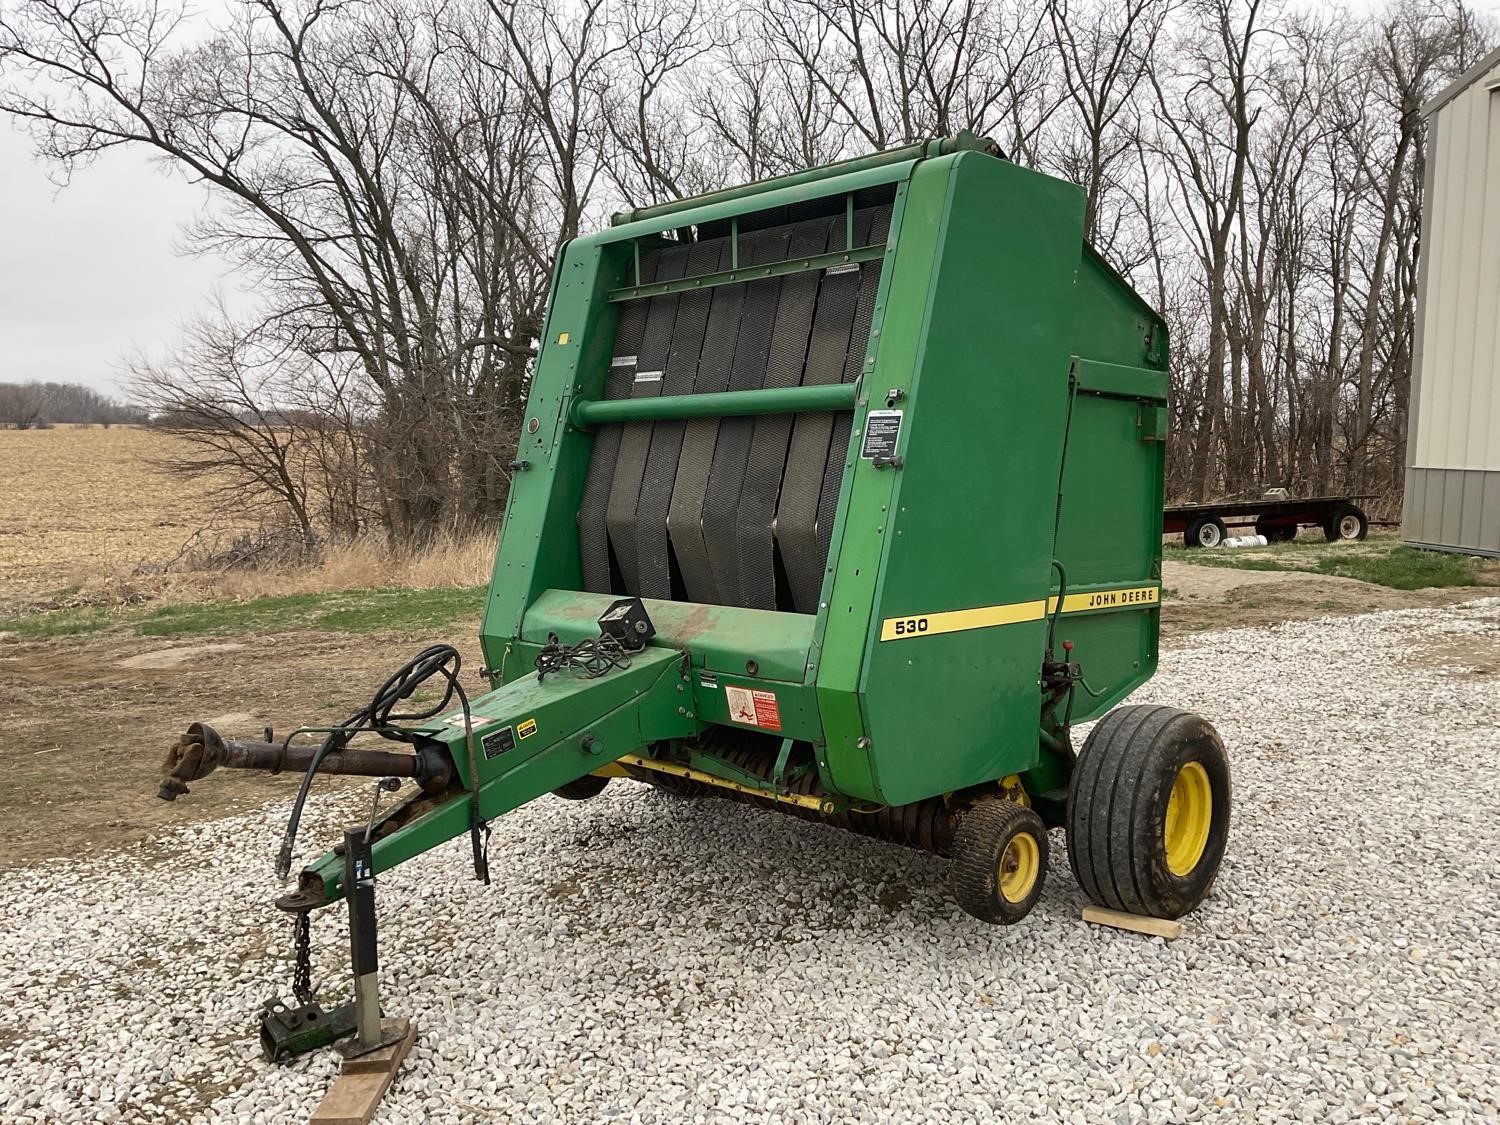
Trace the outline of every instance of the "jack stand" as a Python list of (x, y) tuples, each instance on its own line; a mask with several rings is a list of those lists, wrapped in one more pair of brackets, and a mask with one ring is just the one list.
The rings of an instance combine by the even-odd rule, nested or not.
[(416, 1025), (408, 1020), (381, 1018), (379, 999), (374, 882), (367, 828), (346, 829), (344, 836), (344, 888), (349, 907), (351, 965), (354, 974), (355, 1038), (334, 1048), (345, 1058), (340, 1075), (309, 1121), (318, 1125), (364, 1125), (370, 1120), (416, 1037)]

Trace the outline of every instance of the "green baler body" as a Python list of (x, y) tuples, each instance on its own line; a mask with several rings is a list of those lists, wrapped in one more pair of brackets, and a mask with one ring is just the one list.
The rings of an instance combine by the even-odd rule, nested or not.
[[(897, 805), (1038, 766), (1039, 668), (1047, 637), (1046, 600), (1059, 590), (1054, 553), (1067, 573), (1069, 600), (1056, 640), (1067, 639), (1098, 697), (1078, 698), (1073, 718), (1086, 718), (1119, 700), (1151, 674), (1156, 662), (1166, 376), (1164, 326), (1082, 242), (1082, 194), (1076, 187), (973, 150), (803, 183), (619, 226), (569, 243), (560, 261), (519, 455), (531, 468), (516, 475), (482, 628), (486, 660), (504, 682), (528, 674), (549, 632), (568, 642), (591, 636), (611, 594), (584, 593), (577, 519), (596, 428), (575, 425), (577, 403), (601, 401), (623, 301), (608, 298), (631, 285), (638, 247), (734, 214), (764, 213), (892, 184), (894, 201), (844, 474), (817, 613), (805, 614), (647, 600), (660, 646), (689, 651), (695, 669), (689, 687), (698, 719), (729, 724), (726, 686), (774, 692), (781, 735), (814, 743), (827, 791)], [(897, 469), (859, 456), (866, 414), (885, 409), (890, 391), (903, 391)], [(1130, 599), (1088, 610), (1087, 594), (1124, 588)], [(887, 622), (908, 622), (913, 632), (891, 637)]]
[[(516, 472), (484, 615), (481, 641), (495, 691), (474, 701), (481, 814), (487, 819), (626, 754), (650, 755), (725, 725), (810, 745), (822, 793), (838, 800), (903, 805), (1017, 775), (1032, 794), (1057, 803), (1071, 768), (1065, 725), (1044, 714), (1043, 660), (1053, 626), (1058, 658), (1079, 663), (1089, 690), (1071, 693), (1072, 722), (1102, 714), (1151, 675), (1157, 662), (1167, 358), (1164, 323), (1084, 244), (1080, 189), (951, 141), (690, 201), (570, 242), (560, 256), (521, 435)], [(596, 443), (609, 427), (684, 427), (683, 418), (776, 417), (827, 419), (809, 429), (833, 444), (818, 530), (827, 546), (815, 605), (750, 608), (681, 597), (643, 597), (657, 635), (632, 668), (591, 682), (565, 672), (536, 684), (535, 657), (550, 638), (573, 643), (596, 635), (599, 615), (619, 596), (643, 594), (613, 572), (611, 589), (588, 589), (580, 530)], [(811, 376), (812, 362), (770, 388), (713, 389), (706, 343), (693, 387), (676, 394), (637, 381), (625, 398), (606, 391), (630, 304), (668, 299), (702, 316), (725, 293), (747, 302), (755, 287), (813, 285), (856, 268), (871, 286), (868, 333), (846, 328), (843, 379)], [(465, 829), (466, 803), (460, 798), (380, 841), (375, 866), (382, 869)], [(753, 260), (743, 233), (815, 216), (832, 232), (816, 252)], [(452, 722), (429, 729), (449, 745), (465, 786), (474, 785), (462, 730)], [(865, 457), (871, 411), (889, 435), (892, 408), (901, 412), (895, 446)], [(696, 260), (673, 280), (643, 277), (642, 262)], [(888, 235), (859, 239), (870, 231), (869, 202), (888, 208)], [(730, 712), (742, 689), (757, 693), (754, 719)], [(331, 855), (314, 867), (332, 896), (339, 872)], [(793, 550), (790, 528), (773, 531), (781, 553)], [(712, 234), (721, 240), (717, 254), (698, 245)]]

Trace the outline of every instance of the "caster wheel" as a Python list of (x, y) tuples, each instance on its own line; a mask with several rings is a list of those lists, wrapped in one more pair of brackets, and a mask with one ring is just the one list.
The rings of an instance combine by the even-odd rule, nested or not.
[(1019, 804), (993, 798), (975, 806), (962, 816), (954, 835), (950, 884), (956, 902), (969, 914), (988, 923), (1013, 924), (1026, 917), (1040, 896), (1048, 868), (1048, 844), (1046, 828), (1037, 813)]

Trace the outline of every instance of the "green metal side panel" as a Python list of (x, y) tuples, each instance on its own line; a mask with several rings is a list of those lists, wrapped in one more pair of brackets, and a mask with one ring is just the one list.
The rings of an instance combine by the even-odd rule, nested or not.
[(1070, 592), (1108, 585), (1149, 586), (1159, 592), (1155, 600), (1096, 612), (1064, 614), (1058, 625), (1058, 642), (1073, 641), (1072, 659), (1079, 661), (1093, 694), (1076, 692), (1072, 719), (1081, 723), (1104, 713), (1150, 677), (1157, 667), (1159, 645), (1161, 538), (1165, 453), (1167, 335), (1163, 322), (1092, 252), (1085, 255), (1080, 273), (1074, 346), (1077, 393), (1071, 411), (1057, 552), (1067, 571)]
[[(867, 637), (861, 696), (872, 734), (871, 759), (882, 800), (896, 805), (1027, 769), (1038, 760), (1038, 673), (1044, 645), (1045, 622), (1024, 606), (1048, 595), (1058, 473), (1065, 418), (1075, 279), (1081, 248), (1083, 197), (1076, 187), (1009, 164), (961, 154), (944, 170), (935, 161), (917, 175), (946, 173), (948, 200), (905, 423), (904, 468), (883, 471), (895, 484), (885, 535), (885, 557)], [(1017, 606), (1013, 623), (893, 637), (886, 623), (956, 611)], [(863, 461), (856, 471), (877, 472)]]
[(574, 394), (596, 398), (601, 396), (620, 309), (606, 300), (607, 291), (623, 281), (629, 256), (625, 247), (575, 240), (564, 247), (556, 267), (543, 339), (522, 424), (517, 457), (531, 468), (515, 472), (485, 608), (481, 637), (487, 667), (501, 668), (504, 642), (518, 636), (527, 607), (546, 588), (574, 588), (582, 585), (576, 514), (587, 472), (591, 441), (567, 420)]

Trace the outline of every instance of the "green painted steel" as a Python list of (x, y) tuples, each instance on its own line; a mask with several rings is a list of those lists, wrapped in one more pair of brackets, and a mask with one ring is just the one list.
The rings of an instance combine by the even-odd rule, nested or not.
[[(985, 786), (1018, 773), (1045, 817), (1057, 821), (1071, 766), (1062, 696), (1049, 703), (1042, 675), (1050, 638), (1081, 665), (1090, 690), (1072, 692), (1072, 720), (1094, 717), (1150, 677), (1157, 663), (1167, 348), (1165, 325), (1083, 241), (1081, 190), (993, 156), (980, 141), (922, 145), (638, 212), (567, 245), (560, 254), (516, 457), (530, 468), (515, 474), (480, 637), (495, 691), (475, 701), (485, 735), (532, 718), (538, 733), (479, 768), (484, 817), (492, 818), (627, 753), (661, 753), (716, 768), (701, 746), (678, 746), (716, 724), (811, 745), (824, 794), (841, 806), (852, 800), (898, 805)], [(595, 635), (597, 618), (619, 593), (584, 592), (578, 517), (598, 427), (615, 422), (647, 427), (675, 420), (820, 412), (846, 411), (851, 424), (834, 511), (825, 574), (815, 614), (645, 599), (657, 632), (650, 649), (597, 681), (559, 675), (537, 685), (533, 663), (549, 639), (572, 643)], [(863, 366), (855, 382), (608, 400), (605, 391), (622, 306), (731, 281), (722, 270), (668, 285), (638, 286), (641, 255), (730, 234), (736, 243), (718, 262), (739, 262), (739, 233), (816, 217), (835, 230), (874, 198), (891, 209)], [(468, 831), (467, 794), (458, 794), (376, 843), (377, 870)], [(470, 781), (461, 735), (437, 725), (430, 732), (453, 749), (465, 785)], [(329, 857), (314, 867), (334, 895), (338, 865)]]
[(858, 389), (852, 384), (827, 384), (756, 390), (705, 393), (607, 401), (577, 399), (571, 409), (573, 424), (580, 426), (639, 420), (750, 416), (784, 413), (853, 410)]
[(983, 151), (998, 155), (998, 149), (992, 141), (965, 131), (951, 137), (935, 138), (832, 164), (670, 202), (618, 213), (612, 218), (615, 225), (640, 220), (665, 218), (710, 204), (756, 204), (744, 207), (746, 211), (766, 208), (766, 202), (751, 198), (777, 189), (819, 183), (833, 176), (879, 169), (891, 165), (966, 150)]
[[(591, 680), (573, 672), (560, 672), (540, 682), (531, 674), (471, 701), (481, 815), (489, 821), (652, 742), (692, 736), (701, 726), (685, 712), (681, 653), (653, 646), (633, 656), (630, 666)], [(465, 791), (380, 837), (373, 843), (372, 858), (375, 872), (383, 871), (470, 830), (470, 795)], [(452, 713), (422, 729), (433, 739), (448, 745), (464, 786), (472, 787), (462, 712)], [(341, 896), (342, 857), (329, 852), (304, 871), (316, 877), (327, 902)], [(399, 812), (387, 815), (386, 822), (400, 823)]]

